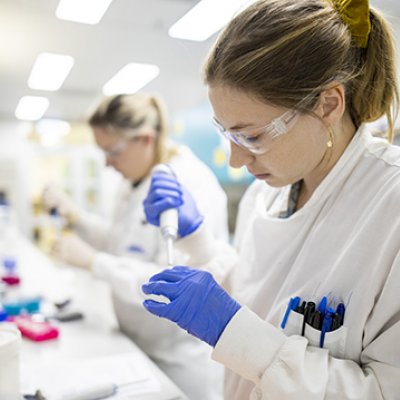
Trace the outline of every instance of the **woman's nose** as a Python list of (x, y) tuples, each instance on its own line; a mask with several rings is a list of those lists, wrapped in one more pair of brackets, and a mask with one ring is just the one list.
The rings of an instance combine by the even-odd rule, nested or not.
[(254, 155), (247, 150), (236, 144), (232, 142), (230, 142), (230, 158), (229, 163), (231, 167), (236, 168), (242, 168), (240, 167), (246, 166), (252, 163), (254, 159)]

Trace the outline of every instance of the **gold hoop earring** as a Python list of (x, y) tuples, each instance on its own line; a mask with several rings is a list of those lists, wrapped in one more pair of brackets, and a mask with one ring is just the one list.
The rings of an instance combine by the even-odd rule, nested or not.
[(329, 138), (326, 144), (328, 148), (333, 148), (334, 142), (334, 135), (333, 130), (331, 126), (328, 126), (327, 128), (329, 136)]

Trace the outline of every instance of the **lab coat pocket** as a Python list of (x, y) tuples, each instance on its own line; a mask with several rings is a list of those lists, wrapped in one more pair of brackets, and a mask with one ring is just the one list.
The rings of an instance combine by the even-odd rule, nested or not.
[[(341, 327), (331, 332), (325, 333), (324, 344), (324, 348), (329, 350), (330, 355), (337, 358), (343, 358), (345, 353), (345, 349), (347, 334), (347, 327), (341, 325)], [(310, 346), (320, 347), (320, 343), (321, 331), (314, 328), (308, 324), (306, 324), (305, 329), (305, 336), (308, 340)]]
[[(286, 321), (285, 327), (284, 327), (283, 331), (286, 335), (287, 336), (297, 335), (301, 335), (302, 326), (303, 322), (303, 315), (299, 313), (292, 310), (291, 310)], [(283, 318), (286, 312), (286, 306), (283, 306), (280, 314)]]

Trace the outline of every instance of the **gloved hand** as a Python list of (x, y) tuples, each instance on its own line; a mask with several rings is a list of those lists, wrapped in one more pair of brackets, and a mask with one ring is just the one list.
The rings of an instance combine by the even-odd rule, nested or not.
[(56, 241), (52, 247), (51, 254), (55, 257), (67, 263), (72, 265), (83, 269), (90, 270), (92, 266), (96, 254), (96, 250), (83, 240), (77, 235), (71, 232), (67, 232), (62, 234), (61, 238)]
[(52, 184), (45, 187), (42, 194), (42, 202), (45, 209), (50, 212), (51, 209), (53, 208), (57, 209), (58, 215), (66, 219), (67, 222), (71, 225), (77, 222), (79, 213), (79, 209), (72, 199), (59, 188)]
[(167, 269), (151, 277), (148, 283), (143, 285), (142, 289), (145, 294), (162, 295), (170, 299), (170, 303), (166, 304), (152, 300), (146, 300), (142, 303), (146, 309), (155, 315), (166, 318), (176, 323), (191, 334), (213, 346), (215, 346), (226, 326), (241, 306), (226, 293), (216, 282), (209, 272), (190, 268), (183, 266), (177, 266), (171, 269)]
[(195, 201), (189, 191), (179, 183), (176, 177), (161, 172), (153, 174), (149, 191), (147, 196), (143, 203), (147, 221), (151, 224), (156, 226), (160, 226), (160, 214), (167, 209), (174, 208), (178, 208), (178, 232), (180, 237), (184, 237), (194, 232), (200, 226), (203, 221), (203, 217), (199, 212)]

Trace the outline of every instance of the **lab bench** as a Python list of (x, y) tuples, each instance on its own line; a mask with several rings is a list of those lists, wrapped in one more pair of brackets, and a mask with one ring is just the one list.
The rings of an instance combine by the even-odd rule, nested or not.
[(131, 395), (123, 399), (130, 400), (187, 400), (187, 398), (173, 382), (129, 339), (120, 332), (113, 312), (108, 285), (103, 282), (95, 279), (87, 272), (70, 267), (48, 257), (28, 241), (21, 238), (17, 243), (18, 269), (21, 279), (20, 291), (26, 294), (43, 296), (44, 303), (51, 301), (62, 301), (66, 299), (72, 299), (71, 306), (84, 314), (84, 319), (56, 324), (61, 332), (57, 339), (41, 342), (36, 342), (26, 339), (22, 340), (20, 356), (21, 370), (21, 387), (28, 378), (25, 373), (33, 368), (38, 369), (42, 365), (67, 363), (98, 357), (116, 356), (124, 354), (136, 354), (142, 365), (148, 369), (157, 382), (158, 389), (150, 392)]

